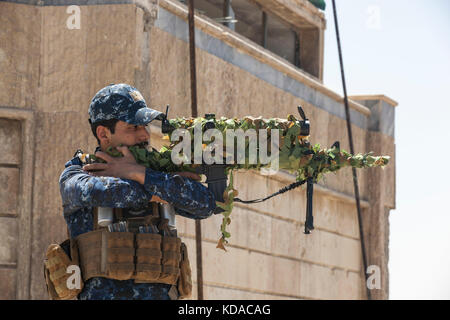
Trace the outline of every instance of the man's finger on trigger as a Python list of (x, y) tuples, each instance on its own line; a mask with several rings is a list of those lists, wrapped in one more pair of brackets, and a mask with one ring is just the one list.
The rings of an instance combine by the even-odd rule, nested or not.
[(185, 172), (184, 175), (185, 177), (195, 180), (201, 180), (201, 177), (197, 174), (189, 172)]
[(168, 204), (168, 202), (165, 202), (167, 201), (161, 199), (160, 197), (153, 195), (150, 201), (157, 202), (165, 204)]

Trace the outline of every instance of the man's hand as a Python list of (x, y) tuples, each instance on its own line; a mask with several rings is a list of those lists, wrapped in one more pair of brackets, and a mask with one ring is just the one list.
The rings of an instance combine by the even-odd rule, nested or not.
[(197, 174), (192, 172), (184, 171), (186, 172), (177, 172), (172, 174), (177, 175), (192, 179), (196, 181), (200, 181), (201, 179), (200, 175)]
[(145, 178), (145, 167), (136, 163), (136, 160), (127, 147), (117, 147), (117, 150), (121, 152), (125, 156), (121, 157), (112, 157), (106, 153), (101, 151), (96, 152), (95, 155), (100, 158), (106, 161), (108, 163), (100, 163), (88, 164), (83, 167), (83, 170), (94, 176), (108, 176), (120, 178), (128, 179), (136, 181), (141, 184), (144, 184)]
[(153, 195), (150, 201), (151, 202), (158, 202), (164, 204), (168, 204), (168, 202), (164, 200), (163, 201), (160, 197)]
[[(88, 164), (83, 167), (83, 170), (94, 176), (109, 176), (133, 180), (143, 185), (145, 181), (145, 166), (139, 165), (127, 147), (115, 147), (125, 156), (121, 157), (112, 157), (105, 152), (99, 151), (95, 153), (96, 156), (106, 161), (108, 163), (100, 163)], [(173, 175), (178, 175), (198, 181), (202, 178), (197, 174), (190, 172), (177, 172)], [(150, 202), (158, 202), (167, 204), (168, 203), (157, 196), (152, 196)]]
[[(175, 172), (177, 173), (173, 173), (173, 175), (179, 175), (188, 178), (189, 178), (200, 181), (199, 180), (202, 178), (200, 176), (194, 173), (188, 172)], [(161, 197), (156, 196), (152, 196), (150, 202), (157, 202), (161, 203), (166, 204), (169, 203), (165, 201), (160, 198)]]

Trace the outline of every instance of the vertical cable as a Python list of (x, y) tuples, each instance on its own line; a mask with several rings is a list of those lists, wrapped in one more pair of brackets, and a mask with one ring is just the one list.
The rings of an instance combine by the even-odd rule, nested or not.
[(267, 48), (268, 27), (268, 20), (267, 13), (264, 11), (262, 11), (262, 34), (263, 38), (262, 39), (262, 46), (265, 48)]
[[(349, 135), (350, 153), (354, 155), (354, 148), (351, 128), (350, 111), (349, 113), (348, 99), (344, 71), (342, 55), (340, 39), (338, 25), (336, 9), (335, 0), (332, 0), (334, 18), (338, 48), (342, 81), (344, 94), (344, 102), (346, 114), (348, 137)], [(366, 275), (367, 265), (366, 249), (365, 245), (361, 211), (360, 204), (360, 200), (358, 183), (357, 179), (356, 168), (352, 167), (353, 178), (355, 195), (358, 217), (359, 228), (361, 247), (364, 268), (363, 272), (366, 280), (364, 284), (366, 288), (367, 295), (367, 299), (371, 301), (371, 295), (370, 290), (367, 286), (367, 273)]]
[(189, 0), (188, 22), (189, 28), (189, 41), (190, 63), (190, 72), (191, 94), (191, 114), (194, 118), (198, 116), (197, 107), (197, 96), (196, 73), (196, 69), (195, 46), (195, 37), (194, 14), (194, 0)]
[[(191, 93), (191, 116), (194, 118), (198, 117), (197, 106), (197, 96), (196, 73), (195, 43), (195, 36), (194, 13), (194, 0), (189, 0), (188, 11), (189, 39), (190, 65), (190, 71)], [(198, 300), (203, 300), (203, 289), (202, 256), (201, 228), (201, 221), (196, 219), (195, 222), (196, 253), (197, 275), (197, 294)]]
[(232, 28), (233, 23), (230, 23), (227, 19), (229, 16), (232, 20), (231, 4), (231, 0), (224, 0), (223, 5), (223, 16), (225, 20), (226, 21), (222, 24), (229, 28)]

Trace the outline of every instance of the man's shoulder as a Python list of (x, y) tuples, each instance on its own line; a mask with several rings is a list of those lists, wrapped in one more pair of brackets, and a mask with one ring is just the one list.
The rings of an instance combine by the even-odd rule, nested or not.
[(77, 150), (74, 154), (74, 156), (70, 160), (66, 162), (63, 170), (60, 176), (59, 182), (61, 183), (67, 179), (71, 174), (69, 173), (75, 168), (74, 166), (79, 167), (77, 168), (84, 166), (85, 162), (84, 164), (82, 156), (84, 154), (82, 150), (81, 149), (77, 149)]

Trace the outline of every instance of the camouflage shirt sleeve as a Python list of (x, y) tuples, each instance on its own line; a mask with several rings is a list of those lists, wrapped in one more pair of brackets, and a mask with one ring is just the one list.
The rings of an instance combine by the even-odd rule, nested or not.
[(94, 177), (82, 170), (82, 164), (77, 158), (66, 164), (66, 168), (61, 175), (59, 182), (65, 216), (85, 207), (103, 207), (134, 208), (144, 206), (154, 194), (178, 208), (178, 213), (191, 219), (201, 219), (209, 217), (216, 208), (214, 196), (207, 188), (200, 183), (177, 175), (146, 169), (145, 181), (143, 186), (137, 182), (130, 180), (111, 177)]
[(157, 196), (173, 205), (176, 208), (181, 209), (176, 211), (183, 216), (194, 219), (202, 219), (211, 216), (216, 207), (215, 200), (213, 193), (209, 191), (207, 187), (196, 181), (175, 174), (165, 173), (153, 170), (146, 169), (146, 173), (144, 187), (148, 192)]
[(137, 182), (130, 180), (111, 177), (94, 177), (83, 171), (81, 165), (70, 165), (62, 172), (59, 182), (63, 205), (65, 214), (69, 214), (80, 208), (87, 207), (115, 207), (120, 208), (139, 207), (145, 205), (151, 198), (153, 194), (147, 191)]

